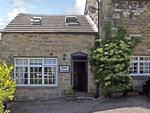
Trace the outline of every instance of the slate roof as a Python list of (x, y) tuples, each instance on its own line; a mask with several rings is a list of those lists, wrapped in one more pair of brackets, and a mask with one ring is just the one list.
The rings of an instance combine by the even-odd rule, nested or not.
[[(97, 28), (95, 28), (95, 24), (94, 26), (92, 22), (91, 21), (93, 20), (88, 20), (91, 18), (87, 18), (87, 15), (76, 15), (80, 24), (81, 25), (66, 25), (65, 22), (65, 17), (70, 15), (41, 15), (31, 14), (21, 13), (17, 15), (1, 32), (24, 32), (34, 33), (38, 32), (43, 33), (79, 33), (92, 34), (96, 34), (97, 32)], [(42, 17), (41, 25), (32, 25), (31, 22), (31, 18), (35, 17), (33, 16)]]

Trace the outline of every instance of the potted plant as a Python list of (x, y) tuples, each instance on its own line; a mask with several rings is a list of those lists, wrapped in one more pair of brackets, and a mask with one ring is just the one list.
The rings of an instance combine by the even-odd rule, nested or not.
[(136, 91), (134, 87), (131, 87), (130, 89), (126, 91), (128, 96), (133, 96), (138, 95), (137, 90)]
[(73, 98), (74, 97), (74, 93), (71, 85), (70, 84), (70, 88), (69, 88), (67, 97)]
[(95, 92), (93, 87), (90, 87), (89, 93), (87, 94), (91, 97), (94, 97), (95, 96)]

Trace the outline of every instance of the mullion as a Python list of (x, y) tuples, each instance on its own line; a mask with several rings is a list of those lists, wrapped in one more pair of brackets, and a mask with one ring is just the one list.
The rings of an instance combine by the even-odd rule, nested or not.
[(52, 83), (53, 85), (53, 66), (52, 68), (52, 78), (51, 76)]

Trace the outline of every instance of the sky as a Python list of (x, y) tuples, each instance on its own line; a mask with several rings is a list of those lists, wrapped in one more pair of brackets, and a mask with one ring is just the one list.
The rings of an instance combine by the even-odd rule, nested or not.
[(0, 0), (0, 29), (4, 29), (9, 23), (12, 20), (20, 13), (37, 14), (55, 15), (83, 15), (84, 13), (84, 11), (86, 0)]

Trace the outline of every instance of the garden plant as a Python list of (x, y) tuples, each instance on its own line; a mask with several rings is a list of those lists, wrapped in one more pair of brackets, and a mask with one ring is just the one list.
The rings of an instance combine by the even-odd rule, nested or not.
[(10, 66), (9, 69), (5, 62), (4, 59), (3, 61), (0, 65), (0, 113), (4, 113), (2, 112), (6, 113), (10, 112), (7, 110), (4, 112), (4, 107), (3, 103), (7, 101), (9, 99), (11, 99), (12, 100), (14, 96), (15, 95), (13, 95), (16, 88), (16, 79), (13, 79), (10, 75), (10, 73), (14, 67), (15, 66)]
[[(130, 36), (126, 35), (127, 31), (122, 25), (117, 28), (117, 32), (115, 36), (112, 36), (111, 31), (111, 23), (109, 20), (108, 22), (104, 27), (105, 36), (104, 39), (97, 39), (96, 38), (94, 47), (90, 47), (87, 49), (91, 50), (91, 51), (89, 58), (88, 57), (90, 64), (93, 64), (96, 70), (95, 69), (93, 80), (97, 83), (103, 82), (104, 83), (100, 88), (101, 90), (102, 88), (102, 95), (107, 96), (111, 93), (110, 92), (121, 92), (129, 89), (132, 88), (134, 89), (134, 84), (132, 83), (132, 79), (129, 75), (128, 69), (130, 65), (131, 56), (133, 55), (133, 48), (138, 45), (141, 41), (141, 37), (132, 37), (130, 38), (132, 39), (126, 38)], [(100, 43), (100, 45), (96, 44), (99, 43)], [(98, 88), (97, 88), (98, 91), (100, 89)]]

